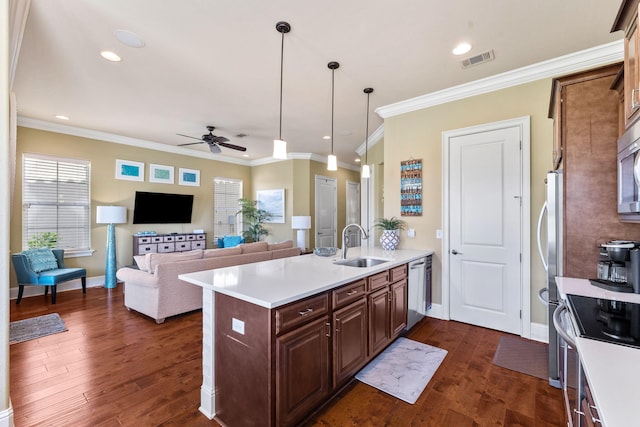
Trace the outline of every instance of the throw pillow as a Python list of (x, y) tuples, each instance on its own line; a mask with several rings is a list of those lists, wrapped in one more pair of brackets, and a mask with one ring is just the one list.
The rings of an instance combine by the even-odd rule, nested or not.
[(27, 258), (32, 270), (37, 273), (50, 270), (57, 269), (58, 265), (55, 256), (50, 248), (40, 248), (36, 249), (30, 249), (22, 252)]
[(149, 257), (149, 262), (148, 271), (156, 274), (157, 265), (166, 263), (200, 259), (203, 257), (203, 249), (197, 249), (190, 251), (183, 252), (163, 253), (152, 253), (145, 255)]
[(256, 242), (252, 243), (244, 244), (240, 245), (243, 254), (247, 253), (251, 253), (267, 251), (268, 246), (268, 242)]
[(269, 243), (268, 246), (268, 250), (270, 251), (284, 249), (292, 248), (293, 246), (293, 241), (291, 240), (288, 240), (277, 243)]
[(146, 255), (135, 255), (133, 258), (139, 270), (144, 271), (148, 271), (148, 265), (146, 257)]
[(204, 258), (218, 257), (225, 256), (232, 256), (239, 255), (243, 252), (240, 247), (233, 247), (229, 248), (209, 249), (204, 251)]
[(224, 236), (223, 239), (223, 247), (226, 248), (237, 246), (243, 242), (243, 238), (240, 236)]

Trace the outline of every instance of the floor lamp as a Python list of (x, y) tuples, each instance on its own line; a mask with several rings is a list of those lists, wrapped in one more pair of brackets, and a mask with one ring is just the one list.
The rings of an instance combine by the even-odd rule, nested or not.
[(126, 207), (120, 206), (97, 206), (96, 221), (97, 224), (108, 224), (106, 251), (106, 258), (105, 281), (104, 288), (116, 288), (116, 270), (117, 264), (116, 257), (115, 228), (114, 224), (119, 224), (126, 223)]
[(303, 252), (306, 250), (306, 230), (311, 228), (311, 216), (292, 216), (292, 229), (297, 230), (297, 244)]

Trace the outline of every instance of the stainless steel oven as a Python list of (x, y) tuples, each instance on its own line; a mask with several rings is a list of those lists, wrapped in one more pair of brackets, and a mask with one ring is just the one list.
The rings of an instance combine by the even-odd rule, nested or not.
[(618, 155), (617, 159), (618, 179), (618, 213), (624, 215), (640, 214), (640, 196), (639, 192), (640, 182), (640, 125), (635, 125), (628, 130), (618, 139)]
[(558, 333), (559, 339), (559, 353), (558, 358), (560, 386), (563, 394), (567, 423), (569, 427), (575, 426), (580, 427), (584, 425), (581, 421), (579, 382), (583, 375), (575, 344), (575, 333), (572, 325), (568, 308), (563, 301), (553, 313), (553, 324)]

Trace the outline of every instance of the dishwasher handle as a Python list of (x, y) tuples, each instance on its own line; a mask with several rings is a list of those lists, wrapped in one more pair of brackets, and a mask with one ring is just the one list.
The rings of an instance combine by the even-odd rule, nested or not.
[(423, 261), (419, 262), (410, 264), (410, 268), (412, 269), (416, 269), (424, 265), (426, 263)]
[(564, 302), (561, 302), (555, 310), (553, 314), (553, 324), (557, 332), (568, 344), (574, 348), (576, 348), (575, 338), (573, 337), (563, 328), (561, 316), (563, 312), (568, 310), (568, 308)]

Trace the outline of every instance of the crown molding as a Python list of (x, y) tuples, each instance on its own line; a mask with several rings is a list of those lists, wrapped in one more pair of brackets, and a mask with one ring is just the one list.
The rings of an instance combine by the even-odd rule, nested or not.
[(383, 139), (384, 135), (384, 122), (372, 133), (368, 140), (364, 142), (356, 149), (356, 153), (361, 157), (365, 154), (365, 145), (368, 144), (368, 148), (370, 149)]
[(193, 157), (230, 163), (246, 166), (250, 166), (250, 162), (247, 160), (238, 159), (217, 154), (213, 159), (212, 154), (203, 152), (196, 152), (193, 150), (130, 137), (66, 125), (40, 120), (22, 116), (18, 116), (17, 125), (24, 127), (69, 135), (97, 140), (104, 141), (153, 150), (189, 156)]
[(375, 112), (384, 119), (422, 109), (523, 84), (539, 80), (573, 73), (622, 61), (624, 57), (624, 42), (623, 39), (577, 52), (486, 78), (467, 83), (377, 108)]

